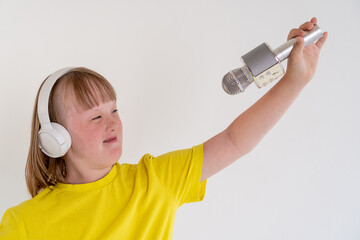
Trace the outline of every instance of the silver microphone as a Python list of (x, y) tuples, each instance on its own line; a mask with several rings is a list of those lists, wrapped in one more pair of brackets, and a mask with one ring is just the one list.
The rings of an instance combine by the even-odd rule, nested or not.
[[(288, 58), (296, 42), (296, 38), (293, 38), (274, 50), (266, 43), (260, 45), (246, 54), (242, 56), (243, 66), (228, 72), (222, 79), (222, 85), (225, 92), (231, 95), (235, 95), (243, 91), (254, 81), (259, 88), (262, 88), (285, 74), (285, 72), (281, 64), (281, 62)], [(303, 38), (306, 46), (316, 41), (323, 36), (322, 30), (316, 25), (314, 25), (313, 29), (307, 32)]]

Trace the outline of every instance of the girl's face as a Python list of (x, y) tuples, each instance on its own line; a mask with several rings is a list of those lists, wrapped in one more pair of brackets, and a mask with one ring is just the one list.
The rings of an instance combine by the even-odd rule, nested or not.
[(89, 110), (80, 110), (70, 109), (66, 115), (65, 125), (71, 136), (72, 144), (66, 156), (66, 159), (72, 161), (74, 165), (84, 164), (90, 168), (95, 169), (99, 169), (109, 167), (118, 161), (122, 153), (122, 124), (118, 114), (115, 101), (106, 102)]

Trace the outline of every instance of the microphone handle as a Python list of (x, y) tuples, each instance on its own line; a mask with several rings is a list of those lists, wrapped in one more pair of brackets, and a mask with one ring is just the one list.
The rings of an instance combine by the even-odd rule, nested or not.
[[(291, 39), (279, 47), (274, 50), (274, 52), (280, 62), (288, 58), (296, 42), (296, 38), (293, 38)], [(314, 25), (313, 29), (310, 31), (305, 33), (307, 34), (302, 38), (304, 38), (305, 46), (306, 46), (316, 41), (322, 37), (323, 36), (323, 32), (322, 31), (318, 26), (319, 25)]]

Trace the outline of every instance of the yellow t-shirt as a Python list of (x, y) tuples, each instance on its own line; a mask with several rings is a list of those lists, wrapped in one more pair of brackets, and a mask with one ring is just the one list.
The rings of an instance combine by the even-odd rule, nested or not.
[(0, 226), (0, 239), (64, 240), (79, 239), (83, 240), (98, 239), (172, 239), (175, 215), (178, 207), (185, 203), (197, 201), (201, 201), (205, 195), (206, 181), (200, 182), (203, 157), (203, 144), (188, 149), (175, 151), (156, 157), (149, 154), (144, 155), (138, 164), (122, 164), (116, 163), (108, 174), (100, 180), (85, 184), (67, 184), (59, 183), (53, 187), (44, 189), (35, 197), (7, 210), (2, 219)]

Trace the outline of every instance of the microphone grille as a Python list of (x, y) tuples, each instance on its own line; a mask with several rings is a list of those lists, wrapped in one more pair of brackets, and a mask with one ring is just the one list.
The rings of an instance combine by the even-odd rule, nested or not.
[(231, 95), (235, 95), (239, 93), (244, 91), (252, 82), (249, 81), (244, 72), (242, 68), (238, 68), (231, 71), (226, 74), (223, 78), (222, 82), (222, 86), (225, 92)]

